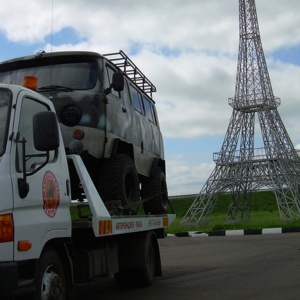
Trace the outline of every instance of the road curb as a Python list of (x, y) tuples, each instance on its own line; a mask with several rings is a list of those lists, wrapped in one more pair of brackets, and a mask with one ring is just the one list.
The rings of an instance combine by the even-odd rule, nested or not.
[(183, 237), (200, 237), (221, 236), (236, 236), (245, 235), (276, 234), (289, 233), (300, 232), (300, 227), (286, 228), (281, 227), (283, 228), (272, 228), (256, 229), (234, 230), (216, 231), (207, 233), (198, 231), (194, 231), (180, 232), (173, 234), (168, 234), (168, 236)]

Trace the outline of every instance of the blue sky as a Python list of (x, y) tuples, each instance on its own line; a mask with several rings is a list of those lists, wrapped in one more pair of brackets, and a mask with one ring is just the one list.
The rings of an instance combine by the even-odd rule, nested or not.
[[(234, 96), (235, 81), (238, 50), (238, 0), (190, 0), (186, 1), (174, 0), (152, 0), (150, 8), (147, 0), (91, 0), (87, 2), (80, 0), (37, 0), (12, 0), (0, 8), (0, 61), (32, 54), (42, 49), (46, 51), (73, 50), (95, 51), (101, 53), (106, 53), (124, 50), (154, 84), (157, 88), (157, 92), (154, 96), (159, 114), (161, 128), (164, 136), (168, 186), (170, 195), (198, 193), (214, 168), (213, 153), (220, 150), (227, 128), (232, 111), (227, 99)], [(295, 146), (300, 147), (299, 123), (300, 65), (300, 0), (295, 0), (256, 0), (260, 31), (274, 93), (281, 98), (280, 114)]]
[(273, 57), (276, 59), (285, 63), (287, 63), (300, 66), (300, 54), (299, 56), (300, 50), (300, 45), (298, 45), (288, 48), (280, 49), (272, 53), (272, 58)]

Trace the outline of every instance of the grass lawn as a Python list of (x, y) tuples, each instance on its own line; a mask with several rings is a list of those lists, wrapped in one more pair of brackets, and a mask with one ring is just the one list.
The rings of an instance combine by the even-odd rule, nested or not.
[(250, 215), (250, 219), (246, 221), (236, 222), (227, 222), (227, 213), (230, 201), (230, 195), (226, 194), (222, 195), (217, 201), (213, 212), (206, 224), (188, 225), (182, 225), (181, 221), (195, 198), (189, 198), (175, 199), (171, 200), (171, 204), (177, 216), (176, 220), (173, 222), (167, 230), (168, 233), (175, 233), (189, 231), (209, 232), (221, 230), (253, 229), (272, 228), (282, 227), (286, 228), (295, 227), (300, 227), (300, 219), (290, 220), (281, 220), (279, 213), (274, 193), (270, 191), (261, 191), (253, 194), (251, 201)]

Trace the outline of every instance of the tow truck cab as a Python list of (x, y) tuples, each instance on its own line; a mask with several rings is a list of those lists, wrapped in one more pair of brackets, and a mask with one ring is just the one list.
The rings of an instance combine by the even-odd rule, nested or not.
[[(22, 273), (25, 268), (27, 273), (19, 274), (25, 283), (28, 275), (32, 280), (33, 264), (27, 263), (38, 258), (48, 241), (58, 237), (67, 238), (71, 236), (71, 219), (69, 210), (70, 204), (70, 182), (66, 157), (63, 147), (58, 147), (63, 142), (58, 126), (53, 104), (44, 97), (27, 89), (17, 86), (0, 84), (0, 188), (1, 192), (0, 211), (0, 289), (6, 288), (17, 283), (9, 275), (16, 277), (18, 272)], [(44, 118), (43, 123), (39, 122), (38, 118)]]

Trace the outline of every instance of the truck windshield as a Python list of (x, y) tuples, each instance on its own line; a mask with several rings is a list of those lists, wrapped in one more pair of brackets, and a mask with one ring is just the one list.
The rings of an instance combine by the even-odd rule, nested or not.
[(9, 113), (11, 105), (12, 94), (10, 90), (6, 88), (0, 88), (0, 156), (2, 156), (5, 150), (8, 129), (9, 119)]
[(13, 70), (8, 71), (0, 74), (0, 82), (12, 84), (23, 85), (25, 76), (33, 76), (37, 77), (38, 81), (38, 89), (44, 88), (63, 87), (70, 90), (86, 90), (91, 89), (95, 86), (97, 78), (97, 61), (86, 61), (88, 62), (83, 62), (65, 63), (35, 66), (29, 68), (25, 68)]

